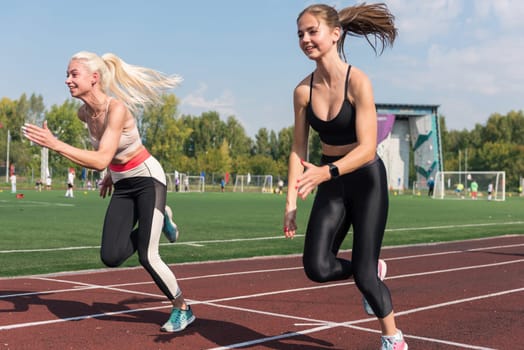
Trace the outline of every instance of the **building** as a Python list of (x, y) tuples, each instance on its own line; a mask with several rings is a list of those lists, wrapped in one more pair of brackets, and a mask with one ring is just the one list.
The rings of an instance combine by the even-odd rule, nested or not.
[(392, 104), (382, 104), (376, 103), (379, 124), (378, 147), (378, 153), (384, 162), (388, 173), (388, 185), (390, 189), (401, 192), (414, 187), (409, 182), (409, 176), (410, 162), (413, 161), (416, 172), (416, 185), (421, 188), (425, 188), (427, 180), (431, 177), (435, 177), (436, 172), (443, 170), (443, 162), (441, 144), (441, 133), (438, 116), (438, 105)]

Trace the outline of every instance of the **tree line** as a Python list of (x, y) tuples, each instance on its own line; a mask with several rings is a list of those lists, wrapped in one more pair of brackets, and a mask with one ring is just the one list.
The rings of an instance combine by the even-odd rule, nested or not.
[(517, 191), (520, 186), (519, 181), (524, 175), (524, 111), (511, 111), (505, 115), (497, 113), (492, 114), (484, 125), (477, 123), (472, 130), (447, 130), (444, 117), (440, 117), (441, 133), (443, 147), (444, 171), (450, 171), (466, 170), (471, 171), (506, 171), (506, 187), (508, 191)]
[[(181, 114), (179, 110), (179, 99), (173, 94), (163, 95), (163, 104), (143, 108), (136, 116), (137, 124), (144, 144), (161, 163), (166, 172), (180, 171), (190, 175), (207, 174), (270, 174), (276, 177), (287, 179), (287, 163), (293, 135), (292, 126), (276, 131), (260, 128), (253, 138), (249, 137), (240, 122), (233, 115), (224, 119), (215, 111), (209, 111), (197, 116)], [(441, 137), (445, 171), (455, 171), (459, 169), (459, 152), (468, 152), (467, 169), (471, 171), (506, 171), (507, 186), (518, 187), (519, 178), (524, 175), (524, 115), (522, 111), (511, 111), (506, 115), (492, 114), (485, 125), (477, 124), (473, 130), (447, 130), (444, 116), (440, 116)], [(15, 163), (18, 175), (39, 177), (40, 167), (40, 147), (33, 145), (21, 135), (21, 127), (26, 122), (40, 124), (46, 119), (50, 130), (61, 140), (79, 148), (91, 149), (85, 125), (77, 117), (77, 111), (80, 106), (80, 101), (69, 99), (60, 105), (53, 105), (47, 110), (42, 95), (22, 95), (17, 101), (3, 97), (0, 102), (0, 168), (5, 166), (8, 129), (10, 133), (10, 163)], [(52, 173), (64, 177), (69, 167), (75, 167), (74, 163), (50, 151), (49, 163)], [(320, 159), (320, 141), (317, 134), (312, 131), (309, 144), (311, 162), (318, 163)], [(410, 182), (416, 180), (414, 169), (410, 174)]]

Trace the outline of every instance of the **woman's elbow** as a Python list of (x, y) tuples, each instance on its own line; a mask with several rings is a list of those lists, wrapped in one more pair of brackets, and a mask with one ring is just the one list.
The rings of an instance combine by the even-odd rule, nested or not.
[(364, 162), (369, 162), (375, 159), (377, 150), (375, 146), (365, 144), (361, 146), (363, 151), (362, 153), (362, 157)]
[(93, 169), (100, 172), (106, 169), (109, 165), (111, 161), (111, 159), (107, 159), (104, 157), (100, 157), (97, 159), (95, 159), (94, 163), (92, 166)]
[(105, 171), (104, 170), (108, 167), (106, 166), (93, 166), (93, 170), (95, 170), (99, 172)]

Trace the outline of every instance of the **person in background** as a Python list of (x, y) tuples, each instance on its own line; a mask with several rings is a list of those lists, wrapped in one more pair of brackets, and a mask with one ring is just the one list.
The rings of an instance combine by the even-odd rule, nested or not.
[(493, 183), (490, 182), (488, 185), (487, 191), (488, 193), (488, 201), (491, 201), (492, 199), (493, 187)]
[[(344, 44), (347, 35), (365, 37), (378, 54), (377, 48), (373, 43), (382, 43), (382, 49), (394, 43), (397, 33), (393, 16), (384, 4), (363, 4), (343, 8), (338, 11), (330, 5), (318, 4), (305, 8), (297, 17), (297, 29), (299, 46), (305, 55), (316, 64), (315, 70), (301, 81), (294, 90), (294, 108), (295, 114), (293, 143), (289, 158), (288, 187), (284, 217), (284, 233), (287, 238), (294, 238), (297, 228), (297, 196), (304, 200), (317, 188), (306, 231), (303, 256), (303, 263), (306, 275), (312, 280), (319, 283), (352, 278), (363, 295), (366, 312), (375, 314), (380, 324), (382, 349), (407, 350), (408, 346), (401, 331), (397, 329), (390, 292), (383, 281), (386, 271), (386, 264), (379, 256), (387, 219), (388, 207), (388, 193), (385, 166), (376, 153), (377, 143), (377, 117), (371, 81), (363, 71), (345, 61)], [(307, 162), (309, 126), (319, 133), (322, 151), (321, 165), (317, 165)], [(336, 257), (351, 225), (353, 226), (353, 244), (351, 261)]]
[(478, 183), (474, 180), (473, 180), (470, 185), (471, 197), (473, 200), (477, 200), (478, 190)]
[(52, 180), (51, 176), (48, 175), (46, 178), (46, 190), (51, 190), (52, 188)]
[(73, 188), (74, 188), (75, 173), (74, 168), (69, 168), (68, 172), (67, 181), (67, 189), (65, 195), (65, 197), (70, 198), (74, 198)]
[(16, 173), (13, 172), (10, 177), (11, 189), (11, 193), (15, 194), (17, 191), (17, 180)]
[(102, 198), (112, 194), (104, 222), (101, 249), (101, 258), (104, 264), (110, 267), (117, 267), (137, 251), (140, 262), (166, 297), (171, 301), (173, 308), (168, 321), (161, 327), (161, 331), (172, 332), (181, 331), (195, 320), (191, 307), (186, 302), (173, 272), (159, 255), (159, 242), (163, 230), (169, 241), (174, 242), (178, 236), (178, 230), (172, 219), (172, 211), (166, 204), (167, 189), (165, 173), (160, 164), (147, 150), (142, 143), (133, 113), (138, 111), (144, 105), (162, 102), (161, 93), (178, 85), (181, 81), (180, 77), (166, 75), (152, 69), (129, 64), (110, 52), (101, 56), (94, 53), (82, 51), (72, 56), (67, 69), (66, 83), (72, 97), (82, 100), (84, 104), (78, 109), (78, 118), (87, 125), (92, 145), (94, 150), (79, 149), (61, 141), (52, 134), (46, 122), (40, 127), (30, 124), (24, 124), (23, 133), (28, 139), (50, 149), (71, 160), (80, 166), (101, 171), (110, 168), (100, 184), (100, 194)]
[(428, 181), (427, 180), (428, 191), (428, 195), (429, 197), (433, 196), (435, 183), (433, 177), (430, 177)]
[(41, 179), (37, 179), (35, 185), (35, 189), (39, 192), (41, 192), (42, 188), (42, 186), (43, 184)]

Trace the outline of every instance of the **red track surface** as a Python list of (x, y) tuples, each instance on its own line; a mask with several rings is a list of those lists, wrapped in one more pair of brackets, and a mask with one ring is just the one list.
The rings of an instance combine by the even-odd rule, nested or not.
[[(299, 256), (176, 265), (174, 269), (186, 297), (191, 301), (197, 320), (183, 332), (172, 334), (159, 332), (160, 325), (168, 318), (170, 307), (143, 269), (118, 269), (44, 276), (0, 279), (0, 350), (39, 349), (227, 349), (234, 348), (259, 349), (379, 349), (378, 322), (364, 313), (359, 293), (352, 280), (335, 283), (319, 284), (308, 281), (303, 272)], [(518, 341), (524, 325), (524, 234), (481, 240), (383, 249), (382, 256), (388, 263), (387, 283), (393, 296), (398, 326), (405, 334), (411, 349), (516, 349), (523, 344)]]

